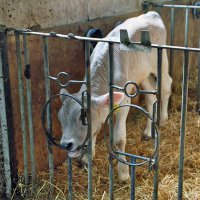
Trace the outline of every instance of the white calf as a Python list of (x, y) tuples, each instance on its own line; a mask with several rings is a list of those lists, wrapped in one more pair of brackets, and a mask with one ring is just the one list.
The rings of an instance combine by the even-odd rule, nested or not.
[[(123, 87), (126, 82), (132, 80), (141, 85), (146, 90), (155, 90), (155, 79), (157, 76), (157, 53), (156, 49), (152, 49), (150, 52), (132, 51), (121, 51), (118, 43), (113, 45), (114, 58), (114, 84)], [(93, 142), (92, 140), (93, 158), (95, 154), (95, 147), (96, 137), (109, 112), (108, 75), (109, 58), (108, 55), (108, 43), (99, 42), (95, 48), (91, 56), (91, 67), (92, 115), (92, 128)], [(81, 109), (80, 105), (73, 100), (62, 96), (61, 98), (63, 105), (60, 110), (58, 116), (61, 123), (63, 136), (60, 143), (67, 147), (69, 156), (74, 157), (80, 156), (82, 150), (78, 150), (87, 135), (87, 127), (82, 125), (82, 123), (80, 119)], [(148, 12), (148, 13), (129, 19), (111, 31), (106, 37), (106, 39), (115, 39), (120, 37), (120, 29), (126, 29), (128, 33), (130, 41), (140, 41), (140, 32), (145, 29), (149, 30), (150, 36), (152, 43), (162, 44), (166, 44), (166, 32), (165, 27), (159, 15), (155, 12)], [(161, 122), (164, 123), (168, 118), (168, 112), (167, 110), (169, 97), (171, 93), (171, 84), (172, 80), (168, 73), (168, 62), (166, 50), (163, 50), (162, 71), (162, 95)], [(126, 143), (126, 121), (129, 110), (128, 106), (121, 112), (117, 112), (116, 117), (116, 121), (114, 129), (114, 142), (119, 150), (124, 152)], [(128, 167), (119, 162), (118, 167), (119, 180), (127, 180), (129, 177), (129, 172)], [(114, 104), (121, 104), (130, 103), (130, 98), (119, 92), (114, 92)], [(146, 95), (146, 102), (148, 111), (152, 114), (152, 106), (155, 100), (156, 100), (154, 95)], [(147, 138), (151, 136), (151, 124), (148, 119), (144, 134)], [(82, 86), (79, 92), (72, 95), (81, 100), (81, 94), (85, 87), (86, 86)], [(83, 162), (87, 162), (87, 157), (85, 154), (82, 158)], [(61, 93), (67, 93), (66, 89), (62, 89)], [(126, 158), (121, 155), (122, 160)]]

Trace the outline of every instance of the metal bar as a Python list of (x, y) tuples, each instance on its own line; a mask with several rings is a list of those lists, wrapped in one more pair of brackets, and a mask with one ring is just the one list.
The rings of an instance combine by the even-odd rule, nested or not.
[[(113, 99), (114, 101), (113, 94), (113, 86), (112, 88), (113, 82), (113, 70), (114, 72), (113, 65), (113, 43), (109, 44), (109, 95), (110, 101), (109, 105), (110, 111), (112, 111), (114, 106), (114, 104)], [(111, 154), (109, 156), (109, 196), (110, 200), (113, 200), (114, 198), (114, 179), (113, 162), (113, 158)], [(114, 135), (113, 137), (114, 129), (114, 117), (112, 112), (109, 122), (109, 139), (110, 145), (113, 145)]]
[(89, 136), (87, 149), (88, 161), (88, 199), (91, 200), (92, 198), (92, 130), (91, 113), (91, 86), (90, 69), (90, 48), (89, 41), (86, 41), (85, 44), (85, 64), (86, 78), (87, 96), (87, 100), (88, 118), (88, 130)]
[(48, 37), (53, 37), (67, 39), (73, 39), (87, 41), (106, 42), (111, 42), (120, 43), (120, 41), (118, 40), (103, 39), (99, 38), (93, 38), (89, 37), (77, 36), (72, 34), (71, 37), (69, 35), (57, 34), (53, 36), (51, 34), (51, 33), (36, 32), (28, 31), (18, 30), (20, 34), (21, 33), (31, 35), (44, 36)]
[[(161, 102), (161, 96), (162, 78), (162, 48), (158, 48), (157, 55), (157, 82), (156, 86), (157, 90), (157, 123), (159, 126), (160, 122), (160, 118)], [(158, 199), (158, 174), (159, 156), (159, 146), (158, 146), (157, 153), (155, 156), (155, 163), (156, 169), (154, 175), (154, 182), (153, 195), (153, 199), (156, 200)], [(160, 143), (159, 139), (159, 135), (157, 136), (158, 142), (158, 144)]]
[(6, 112), (6, 102), (4, 88), (4, 77), (3, 73), (2, 54), (2, 50), (0, 47), (0, 111), (1, 109), (0, 116), (0, 137), (2, 144), (3, 150), (4, 168), (5, 179), (6, 189), (6, 195), (9, 199), (11, 197), (12, 193), (12, 182), (11, 177), (10, 158), (9, 147), (8, 132), (8, 128)]
[(188, 35), (189, 21), (189, 10), (190, 9), (186, 8), (185, 13), (185, 31), (184, 42), (184, 46), (187, 47), (188, 47)]
[(189, 69), (189, 65), (188, 67), (189, 59), (189, 52), (185, 52), (184, 55), (183, 74), (182, 94), (181, 115), (181, 119), (180, 138), (180, 149), (179, 166), (178, 185), (178, 200), (180, 200), (182, 199), (183, 187), (183, 181), (184, 163), (184, 157), (185, 139), (185, 131), (186, 123), (187, 107), (188, 91), (188, 87)]
[(185, 8), (189, 9), (196, 8), (200, 8), (200, 6), (185, 5), (176, 5), (164, 4), (156, 3), (152, 3), (150, 4), (155, 7), (159, 7), (174, 8)]
[[(200, 116), (200, 51), (198, 54), (198, 76), (197, 91), (197, 110)], [(200, 37), (199, 39), (199, 49), (200, 47)]]
[(114, 151), (115, 154), (117, 154), (121, 155), (126, 156), (137, 159), (146, 161), (150, 162), (148, 161), (152, 160), (150, 161), (154, 162), (154, 159), (142, 156), (130, 154), (125, 152), (119, 151)]
[(72, 157), (71, 159), (68, 155), (68, 200), (72, 200), (73, 198), (73, 186), (72, 171)]
[(9, 145), (10, 164), (11, 176), (11, 182), (12, 188), (16, 188), (16, 187), (18, 183), (18, 162), (16, 158), (16, 146), (14, 138), (16, 137), (15, 135), (15, 131), (13, 121), (13, 107), (11, 95), (11, 90), (10, 71), (8, 59), (7, 37), (7, 28), (4, 26), (0, 26), (0, 46), (1, 52), (0, 56), (1, 56), (3, 78), (4, 88), (5, 101), (6, 111), (7, 129)]
[[(136, 174), (135, 170), (135, 166), (132, 166), (131, 169), (131, 200), (135, 200), (135, 186), (136, 188), (135, 181), (136, 177), (135, 172)], [(131, 163), (135, 164), (136, 163), (136, 159), (132, 157), (131, 159)]]
[(24, 91), (22, 75), (22, 71), (21, 54), (20, 37), (19, 33), (15, 32), (16, 46), (17, 59), (18, 75), (19, 87), (20, 105), (21, 121), (21, 125), (23, 140), (23, 149), (24, 167), (24, 171), (25, 183), (27, 186), (28, 182), (28, 167), (27, 150), (27, 134), (25, 118), (24, 98)]
[[(171, 11), (170, 20), (171, 18), (170, 23), (170, 45), (172, 45), (173, 47), (174, 43), (174, 31), (175, 15), (174, 8), (171, 8)], [(169, 73), (172, 78), (173, 76), (173, 69), (174, 57), (174, 53), (173, 49), (170, 49), (170, 62)]]
[[(32, 103), (31, 85), (31, 83), (30, 79), (26, 79), (27, 100), (28, 116), (29, 134), (30, 144), (30, 148), (31, 166), (31, 170), (32, 180), (33, 190), (35, 186), (36, 173), (35, 160), (34, 143), (33, 123)], [(28, 46), (27, 35), (23, 35), (24, 59), (25, 66), (27, 66), (29, 63), (29, 57)]]
[(154, 121), (155, 123), (155, 117), (157, 116), (155, 116), (157, 112), (156, 110), (157, 106), (157, 99), (153, 104), (153, 114), (152, 118), (153, 118), (153, 122), (152, 122), (151, 123), (151, 132), (152, 134), (151, 135), (152, 139), (155, 139), (155, 124), (153, 123)]
[[(184, 51), (196, 52), (200, 52), (200, 48), (196, 48), (184, 47), (178, 46), (164, 45), (155, 44), (151, 44), (151, 47), (154, 48), (155, 48), (170, 49)], [(141, 44), (136, 42), (133, 44), (139, 44), (139, 45)]]
[[(77, 40), (88, 41), (102, 42), (115, 43), (119, 44), (121, 43), (120, 40), (111, 40), (95, 38), (84, 37), (80, 36), (68, 37), (68, 35), (57, 34), (57, 38), (73, 39)], [(200, 52), (200, 50), (199, 48), (183, 47), (177, 46), (165, 45), (155, 44), (151, 44), (151, 47), (154, 48), (171, 49), (185, 51), (185, 50), (187, 51)], [(24, 31), (20, 32), (24, 34), (35, 35), (51, 37), (53, 37), (49, 34), (51, 33), (32, 32), (22, 32)], [(130, 45), (133, 44), (142, 45), (141, 42), (131, 42)]]
[[(49, 67), (48, 50), (48, 38), (44, 36), (43, 39), (43, 44), (44, 62), (44, 68), (45, 82), (45, 86), (46, 100), (47, 102), (50, 98), (51, 93), (50, 92), (50, 81), (48, 77), (49, 75)], [(50, 183), (53, 183), (54, 177), (54, 172), (53, 155), (53, 149), (52, 145), (48, 140), (47, 142), (48, 149), (49, 167), (49, 179)], [(50, 131), (52, 129), (51, 114), (51, 109), (50, 104), (47, 108), (47, 126)], [(52, 198), (53, 190), (53, 186), (50, 186), (50, 190), (51, 194), (50, 193), (50, 198)]]

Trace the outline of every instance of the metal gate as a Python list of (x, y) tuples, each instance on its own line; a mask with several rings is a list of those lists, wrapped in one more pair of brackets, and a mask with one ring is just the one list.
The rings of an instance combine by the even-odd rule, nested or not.
[[(183, 73), (182, 100), (181, 115), (180, 144), (179, 178), (178, 199), (182, 199), (183, 187), (184, 146), (185, 129), (187, 108), (188, 77), (189, 71), (189, 58), (190, 52), (200, 53), (200, 49), (187, 47), (188, 23), (188, 14), (189, 6), (185, 7), (186, 11), (185, 46), (185, 47), (166, 45), (151, 44), (148, 36), (148, 32), (145, 31), (141, 33), (141, 42), (129, 42), (126, 31), (121, 31), (121, 40), (110, 40), (91, 38), (78, 36), (71, 34), (66, 35), (58, 34), (53, 32), (49, 33), (33, 32), (29, 30), (14, 30), (16, 42), (18, 74), (20, 98), (20, 106), (22, 126), (24, 163), (24, 182), (27, 186), (29, 182), (29, 177), (27, 153), (26, 132), (25, 114), (28, 113), (28, 120), (30, 140), (31, 164), (31, 181), (34, 189), (36, 182), (36, 174), (34, 152), (34, 142), (33, 125), (31, 88), (31, 84), (29, 70), (29, 56), (27, 38), (31, 35), (35, 35), (42, 38), (43, 42), (44, 74), (45, 81), (46, 101), (42, 115), (42, 120), (45, 132), (49, 140), (47, 141), (49, 157), (49, 180), (52, 184), (54, 180), (54, 170), (52, 144), (64, 148), (57, 142), (52, 134), (51, 126), (52, 122), (51, 117), (51, 102), (60, 95), (51, 96), (50, 85), (50, 79), (57, 80), (61, 87), (66, 87), (72, 84), (86, 84), (86, 90), (82, 95), (84, 100), (85, 95), (87, 100), (85, 107), (85, 103), (68, 94), (68, 97), (72, 98), (80, 104), (83, 110), (82, 118), (83, 124), (88, 127), (88, 134), (86, 139), (81, 148), (86, 148), (85, 143), (88, 139), (87, 148), (89, 161), (88, 166), (88, 199), (92, 199), (93, 190), (92, 177), (92, 144), (91, 125), (92, 127), (91, 114), (90, 57), (89, 41), (92, 41), (109, 43), (109, 82), (110, 112), (106, 120), (109, 124), (109, 136), (108, 147), (110, 155), (109, 158), (109, 198), (114, 199), (114, 192), (113, 159), (116, 159), (131, 167), (131, 190), (130, 199), (135, 199), (135, 168), (147, 163), (150, 170), (154, 170), (154, 180), (153, 199), (158, 199), (158, 188), (159, 136), (158, 129), (160, 114), (161, 82), (162, 64), (162, 55), (163, 49), (169, 49), (171, 53), (170, 66), (173, 66), (173, 50), (182, 51), (184, 56)], [(155, 141), (155, 150), (152, 157), (139, 156), (121, 152), (114, 150), (113, 143), (113, 114), (118, 108), (127, 106), (132, 107), (142, 112), (152, 120), (152, 135)], [(127, 45), (133, 49), (137, 47), (143, 50), (153, 48), (157, 49), (157, 82), (156, 91), (146, 91), (140, 90), (134, 80), (125, 84), (123, 88), (113, 84), (113, 44), (117, 44), (123, 45)], [(55, 77), (50, 76), (49, 71), (48, 39), (50, 37), (60, 38), (70, 40), (79, 40), (85, 42), (85, 81), (71, 80), (67, 72), (61, 72)], [(8, 135), (9, 135), (8, 112), (6, 112), (6, 100), (4, 91), (8, 92), (10, 90), (5, 88), (4, 82), (6, 78), (2, 71), (6, 68), (3, 63), (5, 55), (1, 52), (7, 48), (1, 47), (0, 66), (0, 93), (1, 97), (0, 106), (2, 111), (0, 116), (1, 122), (1, 135), (3, 147), (5, 177), (6, 183), (6, 191), (7, 197), (11, 198), (13, 193), (12, 188), (12, 183), (11, 174), (12, 170), (10, 163)], [(113, 93), (114, 89), (122, 91), (131, 99), (139, 94), (154, 94), (158, 98), (154, 105), (154, 113), (152, 117), (144, 108), (132, 104), (122, 105), (116, 108), (113, 104)], [(20, 38), (21, 34), (23, 37), (23, 45), (25, 68), (27, 100), (27, 111), (25, 111), (24, 92), (24, 88), (22, 80), (22, 68)], [(68, 199), (73, 199), (73, 186), (72, 159), (68, 157)], [(137, 89), (135, 95), (131, 95), (125, 90), (129, 84), (135, 85)], [(131, 162), (125, 162), (117, 156), (122, 154), (130, 158)], [(172, 17), (171, 24), (173, 27), (174, 13), (174, 4), (171, 9)], [(53, 198), (53, 186), (50, 190), (49, 198)], [(1, 32), (7, 33), (11, 29), (2, 28)], [(64, 84), (60, 78), (63, 75), (67, 80)], [(171, 36), (173, 44), (173, 30)], [(165, 6), (159, 4), (159, 7)], [(155, 7), (157, 4), (153, 4)], [(28, 197), (27, 191), (26, 196)]]

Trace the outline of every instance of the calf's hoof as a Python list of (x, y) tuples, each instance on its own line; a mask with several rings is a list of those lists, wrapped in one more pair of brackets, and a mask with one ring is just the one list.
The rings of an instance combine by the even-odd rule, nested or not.
[(141, 137), (141, 141), (148, 141), (152, 138), (150, 136), (143, 134)]
[(78, 159), (78, 164), (81, 168), (82, 167), (86, 166), (87, 168), (88, 164), (88, 158), (87, 154), (85, 154)]
[(122, 168), (122, 166), (118, 166), (118, 172), (119, 180), (123, 182), (130, 180), (129, 167), (126, 165), (125, 164)]

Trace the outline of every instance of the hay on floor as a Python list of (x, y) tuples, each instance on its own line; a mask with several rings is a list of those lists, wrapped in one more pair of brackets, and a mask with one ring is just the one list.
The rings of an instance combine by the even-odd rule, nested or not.
[[(169, 121), (161, 128), (160, 158), (159, 171), (159, 200), (170, 200), (177, 199), (178, 175), (179, 149), (180, 119), (180, 109), (181, 101), (180, 94), (175, 94), (172, 99), (172, 104)], [(195, 110), (195, 92), (189, 92), (189, 96), (187, 122), (185, 140), (185, 156), (184, 179), (184, 186), (183, 199), (192, 200), (196, 200), (200, 199), (200, 116), (198, 116)], [(104, 140), (102, 140), (97, 142), (96, 149), (96, 156), (93, 162), (93, 199), (98, 200), (104, 200), (109, 199), (108, 194), (109, 183), (108, 172), (108, 152)], [(152, 141), (146, 142), (141, 142), (140, 134), (141, 134), (145, 126), (146, 120), (140, 113), (136, 112), (129, 115), (127, 125), (127, 130), (128, 134), (126, 151), (137, 155), (152, 156), (153, 148)], [(153, 183), (153, 171), (149, 172), (147, 166), (136, 167), (136, 199), (144, 200), (148, 200), (152, 199)], [(73, 160), (73, 185), (74, 199), (83, 200), (87, 199), (87, 168), (80, 168)], [(68, 199), (67, 174), (67, 164), (65, 163), (55, 170), (55, 181), (53, 186), (55, 193), (55, 199)], [(50, 184), (48, 181), (49, 176), (48, 173), (38, 173), (38, 184), (35, 189), (34, 193), (30, 199), (48, 199), (48, 195)], [(115, 199), (120, 200), (130, 199), (130, 182), (118, 182), (116, 168), (115, 166), (115, 181), (114, 185), (115, 195)], [(17, 186), (23, 192), (25, 187), (21, 184)], [(118, 163), (114, 160), (114, 166)], [(28, 190), (32, 191), (31, 185)]]

